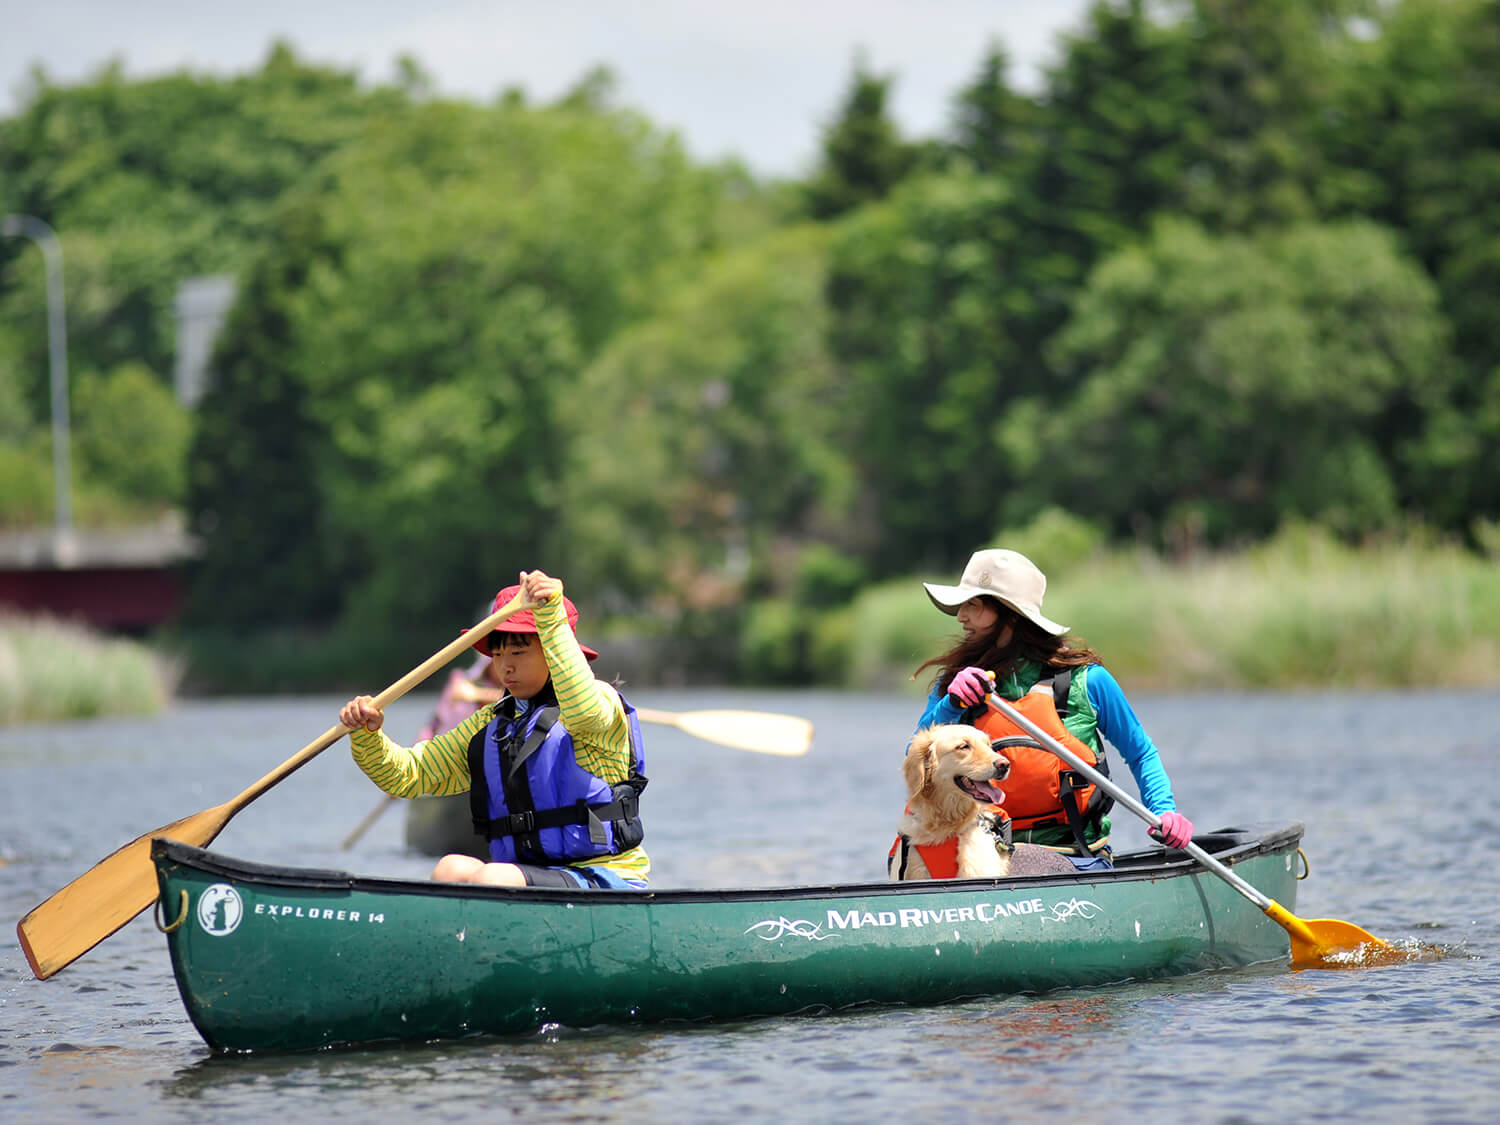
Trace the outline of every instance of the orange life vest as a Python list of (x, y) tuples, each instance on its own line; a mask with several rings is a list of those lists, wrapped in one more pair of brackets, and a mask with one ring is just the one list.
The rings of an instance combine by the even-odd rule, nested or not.
[[(912, 844), (909, 837), (898, 834), (888, 854), (888, 872), (896, 877), (899, 863), (899, 874), (904, 875), (910, 849), (916, 849), (933, 879), (949, 879), (958, 877), (957, 853), (958, 849), (958, 837), (954, 836), (934, 844)], [(1005, 819), (1001, 842), (1008, 848), (1010, 839), (1009, 820)], [(991, 804), (989, 811), (1006, 818), (1006, 810)]]
[[(1005, 807), (1016, 833), (1043, 826), (1064, 825), (1071, 827), (1081, 855), (1089, 852), (1084, 827), (1085, 821), (1098, 821), (1113, 803), (1111, 799), (1004, 715), (981, 704), (975, 716), (963, 718), (990, 736), (993, 748), (1011, 761), (1012, 768), (1005, 780)], [(1072, 669), (1065, 669), (1055, 676), (1041, 680), (1012, 705), (1029, 720), (1101, 773), (1108, 773), (1102, 757), (1065, 727), (1061, 713), (1066, 712)]]
[(888, 855), (888, 872), (899, 860), (900, 870), (904, 875), (907, 858), (907, 849), (914, 847), (923, 860), (932, 879), (949, 879), (957, 877), (957, 850), (958, 840), (956, 836), (933, 845), (912, 845), (907, 836), (897, 835)]

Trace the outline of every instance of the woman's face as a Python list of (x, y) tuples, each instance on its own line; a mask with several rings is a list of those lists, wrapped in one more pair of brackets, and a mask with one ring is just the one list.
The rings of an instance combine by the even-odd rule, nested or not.
[[(965, 640), (970, 640), (978, 636), (988, 636), (992, 634), (1001, 618), (1001, 612), (993, 600), (980, 596), (975, 596), (964, 603), (958, 608), (956, 616), (964, 635)], [(1000, 636), (996, 637), (996, 643), (1002, 645), (1008, 641), (1013, 629), (1008, 623)]]

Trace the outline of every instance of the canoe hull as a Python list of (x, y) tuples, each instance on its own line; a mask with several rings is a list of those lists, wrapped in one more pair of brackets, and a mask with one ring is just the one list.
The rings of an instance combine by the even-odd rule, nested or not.
[[(340, 1044), (527, 1032), (552, 1022), (570, 1026), (771, 1016), (871, 1004), (928, 1005), (988, 994), (1031, 992), (1148, 978), (1288, 957), (1287, 933), (1219, 879), (1188, 861), (1123, 864), (1101, 876), (790, 888), (773, 890), (623, 892), (468, 888), (245, 863), (159, 839), (153, 845), (163, 906), (174, 972), (188, 1014), (210, 1047), (222, 1051), (305, 1049)], [(1243, 877), (1289, 909), (1294, 909), (1299, 824), (1274, 831), (1241, 831), (1219, 855)]]

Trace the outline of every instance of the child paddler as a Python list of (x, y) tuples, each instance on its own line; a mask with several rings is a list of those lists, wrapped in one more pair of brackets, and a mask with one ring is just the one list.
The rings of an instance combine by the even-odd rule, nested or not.
[(519, 574), (519, 585), (499, 590), (493, 604), (497, 611), (520, 592), (525, 607), (473, 647), (491, 658), (493, 677), (507, 693), (449, 730), (408, 748), (397, 745), (380, 730), (384, 716), (367, 694), (352, 699), (340, 710), (340, 721), (349, 728), (353, 759), (382, 790), (397, 796), (446, 795), (469, 790), (476, 828), (488, 841), (490, 862), (459, 854), (444, 855), (433, 870), (433, 879), (507, 886), (643, 888), (650, 877), (637, 801), (646, 782), (639, 724), (634, 710), (613, 686), (595, 678), (588, 662), (599, 654), (576, 640), (577, 608), (563, 594), (563, 582), (538, 570)]

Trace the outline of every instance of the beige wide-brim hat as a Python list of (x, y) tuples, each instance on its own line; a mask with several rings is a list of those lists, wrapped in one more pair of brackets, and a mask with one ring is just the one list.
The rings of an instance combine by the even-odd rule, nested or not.
[(1041, 608), (1046, 586), (1045, 575), (1024, 555), (1008, 549), (989, 549), (973, 553), (957, 586), (923, 583), (924, 587), (934, 604), (946, 614), (955, 615), (959, 607), (973, 597), (982, 595), (994, 598), (1053, 635), (1068, 633), (1068, 626), (1054, 622), (1042, 614)]

